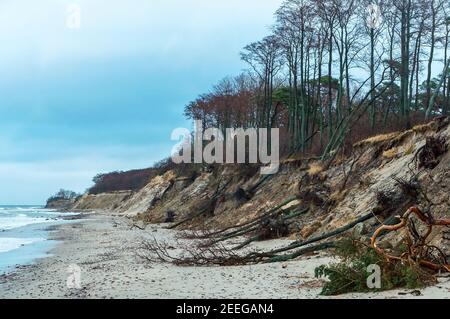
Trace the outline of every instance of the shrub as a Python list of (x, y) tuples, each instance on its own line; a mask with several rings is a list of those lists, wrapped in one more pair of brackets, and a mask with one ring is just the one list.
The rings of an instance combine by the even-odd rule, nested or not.
[[(336, 249), (336, 253), (342, 259), (339, 263), (328, 265), (323, 265), (315, 269), (315, 276), (318, 278), (326, 276), (329, 280), (323, 288), (321, 294), (327, 296), (343, 294), (353, 292), (373, 292), (405, 287), (410, 289), (421, 288), (433, 281), (434, 277), (423, 270), (413, 262), (406, 264), (399, 262), (389, 262), (381, 255), (374, 250), (363, 243), (357, 241), (350, 238), (346, 238), (339, 242)], [(370, 289), (367, 284), (367, 279), (370, 274), (367, 270), (370, 265), (378, 265), (381, 269), (381, 289)]]
[(61, 189), (54, 195), (48, 199), (49, 203), (50, 201), (65, 200), (73, 200), (80, 196), (81, 195), (73, 191)]

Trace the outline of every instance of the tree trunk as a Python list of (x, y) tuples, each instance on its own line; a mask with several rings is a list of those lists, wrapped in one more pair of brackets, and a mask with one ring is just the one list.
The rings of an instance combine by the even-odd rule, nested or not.
[(426, 83), (426, 99), (425, 101), (428, 106), (430, 105), (431, 93), (431, 83), (432, 69), (432, 65), (434, 57), (435, 43), (436, 22), (436, 18), (435, 1), (433, 0), (431, 0), (430, 6), (431, 4), (432, 17), (431, 34), (430, 53), (428, 63), (428, 69)]
[(333, 35), (332, 24), (330, 27), (329, 49), (328, 75), (328, 107), (328, 137), (330, 140), (333, 134), (333, 129), (332, 108), (333, 103), (332, 98), (332, 75), (333, 53)]
[(372, 103), (371, 101), (370, 114), (370, 123), (372, 130), (374, 129), (375, 125), (376, 109), (375, 104), (375, 98), (374, 100), (375, 92), (374, 88), (375, 86), (375, 39), (374, 28), (371, 28), (370, 33), (370, 40), (371, 44), (370, 51), (371, 51), (370, 56), (370, 76), (371, 80), (370, 81), (371, 83), (370, 88), (372, 92), (371, 97)]
[[(444, 80), (444, 88), (443, 90), (444, 94), (444, 99), (445, 99), (442, 111), (442, 113), (444, 116), (448, 115), (450, 100), (450, 77), (447, 73), (448, 82), (447, 84)], [(448, 61), (448, 56), (449, 36), (449, 24), (447, 21), (446, 26), (446, 35), (445, 44), (444, 57), (444, 61)]]

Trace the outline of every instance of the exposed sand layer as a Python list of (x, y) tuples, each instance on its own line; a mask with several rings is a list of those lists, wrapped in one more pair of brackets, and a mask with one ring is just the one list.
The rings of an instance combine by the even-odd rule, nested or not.
[[(0, 277), (0, 298), (179, 298), (183, 299), (204, 298), (254, 298), (259, 299), (282, 298), (318, 298), (323, 282), (314, 278), (314, 268), (322, 264), (329, 263), (332, 259), (324, 255), (306, 257), (292, 262), (249, 266), (227, 267), (179, 267), (169, 264), (158, 263), (150, 265), (137, 257), (135, 251), (142, 239), (154, 237), (161, 241), (173, 242), (176, 232), (164, 229), (160, 226), (148, 226), (146, 230), (132, 229), (126, 218), (95, 214), (80, 222), (58, 226), (52, 233), (52, 238), (62, 241), (52, 252), (52, 256), (38, 261), (32, 265), (20, 267), (15, 273)], [(422, 290), (420, 296), (413, 296), (410, 290), (402, 290), (379, 293), (346, 295), (338, 298), (450, 298), (450, 278), (441, 278), (439, 285)], [(68, 267), (74, 264), (81, 266), (81, 289), (67, 289)], [(259, 243), (258, 248), (271, 248), (287, 243), (281, 240)]]

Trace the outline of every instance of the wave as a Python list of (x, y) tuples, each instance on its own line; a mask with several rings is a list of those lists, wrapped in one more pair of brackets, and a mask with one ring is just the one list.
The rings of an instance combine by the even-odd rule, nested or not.
[(43, 238), (0, 238), (0, 253), (2, 253), (10, 251), (15, 250), (25, 245), (27, 245), (46, 240)]
[(22, 216), (16, 215), (18, 216), (14, 216), (4, 217), (0, 218), (0, 231), (8, 230), (34, 224), (50, 222), (52, 221), (47, 218), (31, 217), (24, 215), (26, 216)]
[(55, 210), (51, 210), (43, 208), (23, 207), (19, 209), (11, 207), (5, 210), (0, 210), (0, 231), (8, 230), (25, 226), (33, 224), (48, 223), (53, 222), (57, 220), (61, 220), (61, 217), (66, 216), (71, 216), (78, 215), (78, 213), (62, 213)]

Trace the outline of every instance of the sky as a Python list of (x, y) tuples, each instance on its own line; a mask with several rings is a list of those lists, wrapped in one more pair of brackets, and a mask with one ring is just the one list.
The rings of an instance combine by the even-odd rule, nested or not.
[[(184, 106), (199, 94), (208, 91), (213, 84), (228, 75), (235, 75), (245, 68), (238, 54), (244, 46), (267, 35), (269, 26), (273, 23), (273, 14), (283, 0), (74, 0), (1, 0), (0, 6), (0, 204), (43, 204), (47, 198), (61, 188), (84, 192), (92, 183), (92, 177), (99, 173), (148, 167), (167, 156), (176, 142), (170, 140), (172, 130), (179, 127), (191, 128), (191, 123), (183, 117)], [(80, 9), (79, 20), (75, 9)]]

